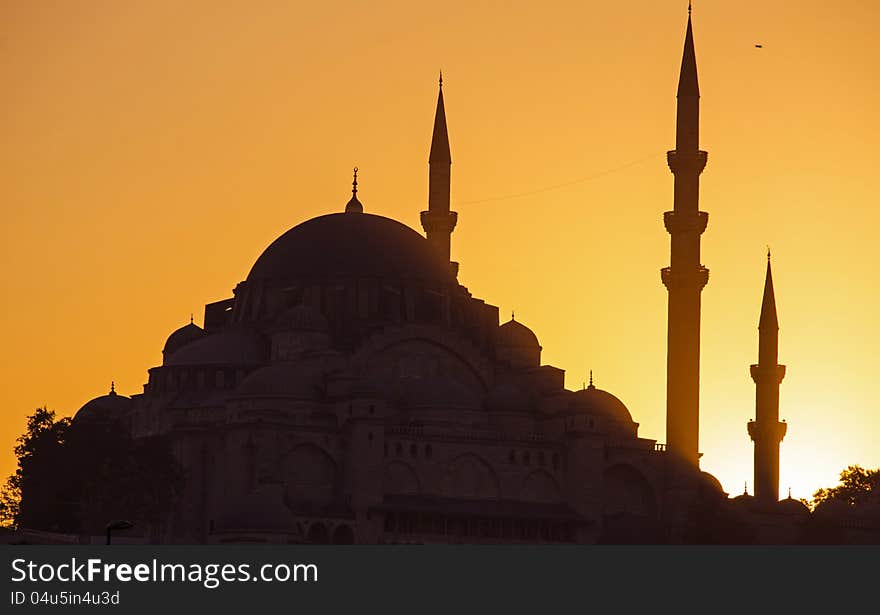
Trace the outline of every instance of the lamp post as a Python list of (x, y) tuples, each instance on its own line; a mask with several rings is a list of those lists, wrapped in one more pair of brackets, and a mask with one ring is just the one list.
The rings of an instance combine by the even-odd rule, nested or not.
[(106, 526), (106, 544), (109, 545), (111, 544), (111, 532), (115, 530), (124, 530), (131, 529), (135, 525), (131, 522), (126, 520), (117, 520), (109, 522)]

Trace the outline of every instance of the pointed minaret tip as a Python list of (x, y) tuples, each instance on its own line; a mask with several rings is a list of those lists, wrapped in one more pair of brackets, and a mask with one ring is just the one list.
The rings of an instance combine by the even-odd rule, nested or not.
[(443, 85), (442, 73), (441, 71), (439, 81), (439, 90), (429, 158), (429, 164), (451, 164), (451, 154), (449, 144), (442, 85)]
[(681, 65), (677, 96), (680, 97), (686, 96), (699, 97), (699, 91), (693, 34), (691, 15), (691, 7), (689, 3), (686, 33)]
[(775, 300), (775, 295), (772, 277), (772, 273), (770, 256), (770, 252), (768, 248), (767, 259), (767, 264), (761, 311), (759, 321), (759, 329), (778, 329), (778, 319)]

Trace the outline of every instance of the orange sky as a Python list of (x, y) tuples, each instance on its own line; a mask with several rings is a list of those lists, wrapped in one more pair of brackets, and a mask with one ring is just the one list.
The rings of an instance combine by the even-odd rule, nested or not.
[[(644, 436), (664, 441), (666, 295), (658, 270), (668, 264), (669, 244), (661, 213), (672, 208), (672, 179), (662, 154), (674, 146), (674, 98), (686, 18), (685, 1), (325, 3), (198, 0), (0, 2), (0, 201), (3, 207), (2, 416), (0, 420), (0, 474), (15, 469), (11, 449), (28, 413), (44, 403), (64, 416), (108, 389), (111, 378), (125, 394), (141, 392), (148, 368), (159, 363), (165, 336), (195, 313), (199, 323), (204, 303), (228, 297), (264, 247), (287, 228), (317, 214), (341, 210), (349, 196), (351, 166), (359, 165), (359, 196), (367, 211), (399, 219), (415, 228), (426, 204), (428, 152), (438, 69), (442, 67), (453, 160), (452, 201), (460, 217), (451, 248), (469, 290), (531, 326), (541, 338), (546, 362), (566, 369), (568, 387), (578, 387), (592, 367), (598, 386), (614, 392), (628, 405)], [(875, 41), (880, 5), (872, 1), (765, 0), (701, 1), (693, 8), (702, 101), (702, 146), (710, 155), (702, 181), (701, 208), (710, 213), (702, 259), (712, 272), (703, 296), (701, 462), (735, 495), (752, 476), (752, 449), (745, 423), (754, 416), (754, 387), (747, 368), (757, 357), (757, 327), (767, 243), (772, 246), (780, 325), (780, 362), (788, 364), (779, 410), (790, 426), (782, 447), (780, 488), (806, 497), (851, 463), (880, 467), (880, 381), (875, 372), (880, 344), (876, 184), (880, 127), (880, 45)]]

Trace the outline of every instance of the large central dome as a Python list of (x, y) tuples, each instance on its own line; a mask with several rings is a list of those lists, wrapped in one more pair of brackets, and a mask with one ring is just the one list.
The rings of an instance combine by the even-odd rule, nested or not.
[(323, 215), (299, 224), (276, 239), (260, 256), (249, 273), (247, 280), (286, 280), (306, 278), (360, 278), (367, 277), (416, 280), (444, 284), (454, 280), (450, 265), (440, 259), (424, 237), (412, 229), (394, 220), (381, 216), (352, 212)]

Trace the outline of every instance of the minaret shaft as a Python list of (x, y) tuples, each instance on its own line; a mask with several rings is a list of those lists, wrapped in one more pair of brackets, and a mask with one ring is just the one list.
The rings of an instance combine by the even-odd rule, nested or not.
[(707, 153), (699, 149), (699, 93), (691, 21), (689, 16), (686, 34), (677, 97), (676, 149), (667, 153), (667, 160), (674, 177), (674, 209), (664, 213), (665, 226), (671, 237), (670, 265), (661, 271), (663, 284), (668, 288), (667, 383), (667, 450), (678, 458), (694, 465), (699, 465), (699, 393), (701, 292), (708, 280), (708, 270), (701, 264), (700, 238), (707, 225), (708, 214), (699, 210), (699, 178), (706, 163)]
[(786, 369), (784, 365), (777, 364), (778, 356), (778, 324), (769, 255), (759, 326), (759, 363), (751, 366), (750, 373), (756, 385), (756, 419), (748, 423), (748, 432), (754, 443), (754, 481), (755, 497), (762, 500), (776, 502), (779, 498), (779, 455), (780, 444), (787, 430), (787, 424), (779, 421), (779, 400), (780, 384), (784, 377)]

